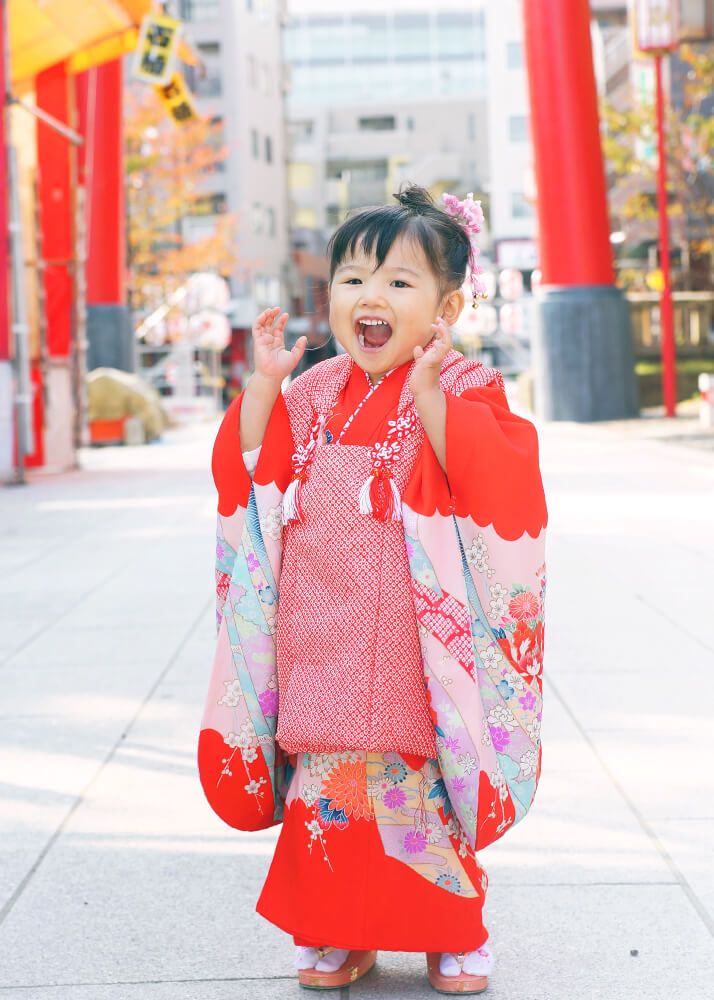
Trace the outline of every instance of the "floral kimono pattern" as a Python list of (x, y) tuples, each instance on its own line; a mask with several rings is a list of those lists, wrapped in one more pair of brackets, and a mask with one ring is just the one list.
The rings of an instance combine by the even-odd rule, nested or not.
[[(532, 803), (540, 773), (545, 582), (544, 547), (547, 514), (539, 471), (536, 429), (508, 409), (500, 373), (449, 352), (440, 381), (447, 397), (447, 477), (427, 441), (400, 503), (429, 706), (439, 758), (353, 749), (339, 754), (285, 753), (275, 739), (279, 700), (274, 653), (281, 564), (282, 500), (293, 476), (293, 457), (307, 440), (316, 419), (338, 409), (354, 434), (377, 435), (384, 405), (369, 408), (382, 390), (368, 391), (351, 359), (344, 355), (310, 369), (276, 402), (252, 482), (242, 461), (239, 440), (240, 398), (227, 411), (214, 448), (213, 471), (219, 494), (216, 570), (218, 639), (199, 743), (199, 774), (210, 805), (224, 821), (238, 829), (261, 829), (283, 821), (277, 851), (257, 909), (301, 943), (403, 950), (472, 950), (486, 940), (481, 915), (488, 879), (474, 855), (525, 816)], [(394, 413), (401, 414), (410, 402), (407, 365), (395, 372)], [(347, 912), (335, 919), (335, 890), (351, 902)], [(383, 888), (389, 883), (394, 903), (386, 906)], [(415, 929), (414, 912), (431, 915)], [(369, 870), (360, 867), (359, 855), (370, 858)]]

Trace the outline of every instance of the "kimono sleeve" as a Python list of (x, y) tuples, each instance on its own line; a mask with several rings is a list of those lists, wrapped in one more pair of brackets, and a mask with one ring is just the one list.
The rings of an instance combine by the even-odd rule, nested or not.
[(244, 830), (258, 830), (280, 822), (288, 777), (288, 761), (275, 740), (278, 706), (275, 635), (282, 542), (280, 513), (284, 478), (289, 475), (292, 441), (283, 398), (278, 397), (265, 436), (252, 482), (240, 449), (240, 396), (229, 408), (219, 430), (213, 450), (212, 471), (218, 495), (216, 570), (217, 639), (198, 746), (199, 777), (210, 806), (230, 826)]
[(532, 805), (541, 771), (542, 677), (544, 646), (546, 504), (539, 464), (537, 431), (532, 423), (510, 411), (502, 386), (496, 382), (447, 396), (447, 471), (455, 522), (458, 529), (471, 630), (478, 700), (469, 695), (462, 706), (466, 730), (470, 732), (474, 756), (481, 760), (476, 821), (471, 830), (477, 849), (487, 846), (525, 816)]
[(478, 851), (496, 840), (527, 814), (533, 802), (541, 770), (542, 675), (544, 642), (546, 504), (539, 466), (537, 432), (532, 423), (510, 411), (499, 372), (461, 361), (445, 389), (446, 399), (446, 475), (442, 481), (443, 496), (433, 489), (419, 516), (404, 514), (417, 617), (423, 628), (423, 654), (443, 785), (433, 793), (442, 797), (445, 811), (453, 812), (468, 843)]
[(539, 452), (536, 428), (530, 421), (513, 413), (509, 407), (504, 390), (496, 381), (489, 385), (467, 389), (460, 394), (447, 393), (446, 438), (446, 470), (451, 493), (452, 507), (457, 516), (470, 517), (480, 525), (493, 524), (503, 538), (518, 539), (525, 531), (534, 536), (547, 524), (547, 512), (539, 464)]

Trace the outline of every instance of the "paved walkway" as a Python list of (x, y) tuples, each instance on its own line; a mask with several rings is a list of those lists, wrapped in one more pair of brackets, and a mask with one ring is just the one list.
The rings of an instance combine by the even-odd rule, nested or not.
[[(291, 969), (292, 943), (252, 910), (272, 852), (275, 832), (240, 835), (223, 826), (204, 802), (195, 771), (195, 743), (211, 658), (213, 495), (207, 468), (211, 428), (170, 434), (164, 443), (131, 450), (109, 449), (88, 453), (83, 471), (0, 493), (0, 1000), (279, 1000), (298, 996)], [(491, 877), (487, 916), (499, 962), (489, 995), (495, 1000), (710, 1000), (714, 986), (714, 800), (713, 707), (714, 452), (617, 427), (556, 425), (541, 430), (550, 517), (544, 775), (532, 816), (482, 856)], [(377, 972), (342, 996), (410, 1000), (429, 997), (421, 955), (385, 955)]]

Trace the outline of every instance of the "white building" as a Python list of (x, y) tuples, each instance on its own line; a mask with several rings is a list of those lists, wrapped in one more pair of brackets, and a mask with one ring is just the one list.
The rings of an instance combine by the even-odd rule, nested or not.
[[(500, 263), (530, 269), (535, 265), (535, 218), (530, 197), (531, 156), (521, 38), (520, 0), (448, 0), (436, 6), (431, 0), (367, 0), (330, 6), (322, 0), (174, 0), (174, 10), (186, 23), (187, 36), (205, 64), (205, 75), (193, 81), (201, 113), (222, 120), (229, 154), (223, 170), (206, 179), (206, 189), (215, 195), (215, 207), (238, 216), (237, 250), (240, 262), (233, 277), (233, 293), (240, 300), (236, 325), (249, 326), (257, 310), (274, 303), (318, 315), (324, 302), (325, 246), (328, 237), (351, 207), (388, 202), (402, 180), (411, 179), (431, 188), (437, 196), (445, 189), (464, 195), (472, 190), (485, 201), (487, 227), (482, 245)], [(200, 234), (213, 221), (205, 216), (186, 219), (187, 234)]]
[(287, 98), (290, 216), (295, 259), (304, 281), (304, 311), (318, 309), (325, 296), (319, 286), (325, 275), (320, 260), (326, 239), (350, 208), (388, 202), (402, 180), (410, 179), (429, 187), (437, 197), (444, 190), (483, 197), (488, 228), (481, 246), (489, 244), (497, 260), (528, 270), (535, 266), (535, 215), (528, 197), (531, 163), (525, 73), (523, 65), (519, 0), (448, 0), (436, 6), (431, 0), (364, 0), (329, 8), (316, 0), (288, 0), (283, 50), (289, 74)]
[[(174, 0), (172, 10), (186, 23), (185, 34), (206, 69), (191, 80), (201, 114), (222, 121), (228, 156), (221, 168), (204, 180), (205, 191), (214, 195), (215, 211), (226, 211), (236, 217), (236, 255), (239, 261), (230, 283), (238, 303), (232, 324), (249, 328), (258, 312), (267, 306), (287, 302), (289, 261), (283, 68), (281, 38), (284, 15), (284, 0)], [(214, 225), (214, 217), (202, 215), (184, 221), (187, 237), (199, 236)]]

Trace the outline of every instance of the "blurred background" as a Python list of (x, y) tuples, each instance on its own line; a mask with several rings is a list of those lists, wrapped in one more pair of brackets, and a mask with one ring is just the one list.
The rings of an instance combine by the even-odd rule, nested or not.
[[(210, 472), (211, 448), (222, 412), (244, 385), (251, 369), (251, 326), (260, 311), (274, 305), (290, 312), (287, 339), (309, 336), (303, 367), (335, 352), (328, 324), (326, 243), (350, 209), (389, 202), (403, 180), (482, 200), (486, 223), (479, 242), (489, 296), (474, 310), (470, 299), (452, 333), (460, 351), (503, 370), (511, 409), (536, 422), (549, 513), (542, 778), (533, 814), (481, 858), (490, 878), (486, 917), (498, 963), (488, 995), (497, 1000), (711, 1000), (714, 977), (714, 837), (712, 577), (714, 554), (714, 0), (175, 0), (1, 0), (0, 51), (5, 97), (0, 133), (0, 437), (0, 927), (0, 1000), (287, 1000), (296, 996), (291, 940), (253, 911), (279, 829), (244, 835), (223, 826), (204, 800), (196, 769), (196, 747), (213, 652), (215, 491)], [(423, 955), (384, 954), (369, 978), (342, 992), (356, 1000), (428, 998)]]
[[(9, 279), (0, 299), (0, 478), (22, 478), (27, 467), (72, 468), (80, 445), (153, 437), (162, 421), (199, 419), (220, 409), (243, 387), (251, 363), (250, 328), (259, 311), (275, 304), (290, 312), (289, 339), (307, 333), (310, 349), (300, 369), (335, 352), (328, 325), (326, 242), (350, 209), (387, 202), (405, 179), (427, 186), (437, 201), (445, 190), (482, 199), (487, 225), (480, 240), (489, 296), (477, 311), (467, 307), (453, 332), (458, 348), (520, 380), (523, 404), (548, 418), (585, 420), (637, 415), (639, 408), (699, 398), (698, 376), (714, 370), (713, 196), (714, 14), (710, 0), (592, 0), (591, 4), (533, 3), (518, 2), (367, 0), (335, 7), (315, 0), (97, 0), (5, 0), (4, 72), (9, 97), (3, 122), (5, 212), (11, 238), (0, 259)], [(563, 345), (534, 344), (568, 307), (547, 301), (549, 288), (613, 289), (621, 340), (608, 382), (624, 383), (610, 408), (557, 406)], [(116, 423), (123, 404), (97, 401), (148, 388), (158, 393), (163, 414), (142, 425)], [(662, 204), (658, 205), (658, 110), (662, 115), (668, 246), (663, 249)], [(657, 65), (664, 83), (657, 108)]]

